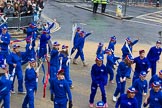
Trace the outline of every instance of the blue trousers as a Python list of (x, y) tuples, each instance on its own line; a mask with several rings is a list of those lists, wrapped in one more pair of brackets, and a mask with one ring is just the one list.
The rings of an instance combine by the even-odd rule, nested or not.
[(156, 74), (156, 62), (150, 62), (151, 67), (152, 71), (151, 69), (151, 74), (152, 76)]
[[(19, 92), (23, 92), (23, 75), (21, 70), (17, 71), (15, 71), (15, 73), (13, 81), (11, 85), (11, 90), (14, 90), (14, 84), (16, 76), (17, 76), (18, 82), (18, 90)], [(11, 72), (10, 74), (12, 74)]]
[(50, 65), (50, 80), (52, 78), (56, 78), (57, 76), (58, 68), (59, 67)]
[(120, 79), (117, 75), (116, 77), (116, 81), (117, 85), (114, 95), (115, 97), (118, 96), (119, 92), (120, 94), (120, 95), (124, 93), (125, 91), (126, 81), (122, 82), (120, 82)]
[(44, 55), (48, 54), (47, 53), (47, 48), (40, 48), (39, 54), (39, 58), (44, 57)]
[(10, 92), (5, 95), (0, 95), (0, 103), (3, 99), (4, 104), (3, 102), (3, 107), (6, 108), (10, 108)]
[(135, 93), (137, 94), (135, 96), (138, 102), (138, 108), (141, 108), (142, 102), (142, 94)]
[[(92, 82), (91, 87), (91, 91), (89, 103), (94, 103), (94, 100), (97, 90), (98, 87), (97, 84)], [(105, 86), (102, 84), (99, 85), (99, 87), (101, 92), (102, 98), (102, 100), (105, 104), (107, 100), (106, 101), (106, 97)]]
[(110, 80), (111, 82), (114, 78), (114, 72), (112, 68), (111, 67), (107, 67), (108, 73), (110, 76)]
[(76, 48), (74, 46), (71, 51), (71, 55), (75, 52)]
[(69, 67), (64, 68), (63, 66), (64, 72), (64, 74), (65, 78), (69, 85), (70, 87), (72, 85), (72, 81), (70, 77)]
[[(27, 93), (24, 99), (22, 106), (22, 108), (34, 108), (34, 90), (29, 88), (27, 89)], [(29, 104), (29, 107), (26, 106)]]
[(140, 73), (136, 71), (135, 71), (133, 76), (132, 83), (132, 85), (134, 81), (139, 78)]
[(81, 60), (84, 61), (85, 60), (84, 57), (83, 49), (79, 48), (77, 48), (77, 52), (74, 58), (75, 59), (77, 59), (80, 55)]
[(54, 108), (67, 108), (67, 98), (60, 98), (62, 99), (58, 98), (60, 99), (55, 98), (54, 101)]

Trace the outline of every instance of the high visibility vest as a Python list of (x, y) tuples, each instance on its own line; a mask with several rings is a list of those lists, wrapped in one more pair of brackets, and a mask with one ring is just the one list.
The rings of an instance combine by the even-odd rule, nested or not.
[(107, 0), (101, 0), (101, 4), (107, 4)]
[(92, 0), (93, 3), (100, 3), (100, 0)]

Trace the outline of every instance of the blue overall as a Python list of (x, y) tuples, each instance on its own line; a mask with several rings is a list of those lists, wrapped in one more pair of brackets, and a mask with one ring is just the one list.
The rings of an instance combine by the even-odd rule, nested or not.
[(6, 34), (1, 34), (0, 39), (1, 41), (2, 39), (3, 43), (0, 43), (0, 54), (3, 55), (3, 58), (7, 58), (8, 54), (9, 54), (9, 50), (8, 47), (10, 43), (10, 35), (7, 31)]
[(85, 38), (89, 36), (91, 33), (88, 33), (83, 37), (80, 36), (79, 38), (76, 46), (78, 51), (77, 52), (74, 58), (75, 59), (77, 59), (80, 55), (81, 60), (84, 61), (85, 60), (84, 57), (83, 49), (85, 41)]
[[(126, 48), (126, 43), (125, 43), (122, 48), (121, 51), (122, 49), (122, 59), (125, 59), (126, 56), (130, 54), (130, 53), (127, 47)], [(137, 40), (133, 41), (130, 45), (129, 43), (128, 46), (131, 52), (132, 52), (133, 46), (139, 41)]]
[(4, 104), (3, 102), (3, 107), (6, 108), (10, 108), (10, 88), (11, 84), (9, 79), (7, 79), (5, 75), (1, 75), (3, 76), (0, 76), (0, 103), (3, 99)]
[(147, 72), (148, 68), (150, 68), (150, 64), (147, 58), (146, 57), (142, 59), (141, 60), (139, 56), (135, 58), (134, 59), (134, 63), (136, 63), (135, 67), (135, 71), (133, 77), (132, 83), (136, 80), (134, 79), (138, 79), (141, 71), (143, 71)]
[(104, 55), (105, 53), (103, 49), (103, 46), (98, 46), (96, 53), (96, 56), (101, 56), (104, 60)]
[(156, 75), (156, 63), (160, 58), (161, 53), (162, 49), (160, 48), (156, 48), (156, 46), (152, 47), (151, 47), (148, 53), (147, 57), (150, 62), (152, 71), (152, 77), (155, 73)]
[(22, 57), (26, 54), (24, 52), (20, 52), (20, 55), (17, 54), (13, 52), (12, 51), (10, 55), (9, 55), (7, 63), (9, 64), (9, 73), (11, 76), (14, 68), (13, 64), (16, 64), (16, 66), (14, 78), (11, 86), (11, 90), (14, 91), (14, 84), (15, 78), (17, 75), (18, 83), (18, 90), (19, 92), (23, 92), (23, 76), (21, 64)]
[[(116, 103), (115, 108), (134, 108), (138, 108), (138, 104), (136, 103), (138, 103), (136, 98), (135, 97), (133, 98), (129, 98), (128, 99), (127, 94), (122, 94), (118, 99)], [(119, 106), (120, 106), (121, 107), (119, 107)]]
[(111, 49), (114, 53), (116, 41), (115, 42), (111, 41), (110, 41), (108, 45), (108, 49)]
[(154, 75), (153, 75), (149, 82), (149, 88), (151, 88), (152, 84), (154, 81), (158, 81), (161, 85), (162, 88), (162, 78), (161, 78), (156, 74)]
[(51, 56), (50, 61), (50, 80), (52, 78), (56, 78), (57, 77), (57, 73), (59, 69), (59, 51), (56, 49), (52, 49), (51, 53), (50, 54), (50, 58)]
[(73, 47), (71, 51), (71, 55), (74, 53), (77, 47), (77, 43), (79, 39), (80, 35), (79, 32), (76, 32), (75, 36), (74, 37), (73, 43)]
[(135, 80), (133, 84), (133, 87), (136, 89), (137, 93), (136, 92), (135, 96), (138, 102), (138, 108), (141, 108), (143, 97), (143, 93), (147, 93), (147, 89), (148, 85), (147, 84), (147, 80), (142, 81), (139, 77), (138, 79)]
[[(57, 79), (52, 79), (51, 82), (51, 94), (52, 94), (56, 95), (54, 97), (54, 108), (67, 108), (67, 102), (69, 98), (69, 101), (72, 101), (72, 96), (69, 85), (66, 80), (59, 80), (56, 78)], [(68, 94), (68, 99), (67, 97)]]
[(145, 107), (149, 104), (149, 108), (162, 108), (162, 91), (160, 90), (157, 92), (155, 92), (152, 88), (150, 91), (150, 95), (147, 101), (147, 104), (144, 104), (144, 108)]
[(122, 78), (126, 77), (131, 69), (131, 67), (130, 67), (126, 64), (124, 63), (126, 62), (121, 61), (119, 64), (117, 71), (116, 77), (116, 81), (117, 85), (114, 95), (116, 98), (120, 92), (120, 95), (124, 93), (125, 91), (126, 81), (122, 82), (120, 82), (120, 76)]
[(69, 85), (70, 87), (72, 85), (72, 81), (70, 77), (69, 65), (70, 64), (66, 65), (68, 59), (68, 55), (65, 54), (61, 52), (59, 56), (60, 57), (64, 58), (62, 60), (62, 69), (64, 69), (64, 74), (65, 78)]
[[(36, 73), (34, 69), (35, 68), (27, 68), (25, 72), (25, 85), (27, 93), (24, 99), (22, 106), (22, 108), (34, 108), (34, 93), (37, 89), (36, 79), (37, 77)], [(29, 105), (29, 107), (26, 106)]]
[(91, 91), (89, 103), (94, 103), (94, 99), (97, 91), (98, 86), (99, 87), (101, 92), (102, 97), (102, 101), (105, 103), (107, 102), (105, 90), (105, 86), (107, 83), (108, 77), (108, 73), (104, 64), (103, 64), (100, 66), (99, 66), (96, 64), (95, 63), (92, 67), (91, 72), (91, 77), (92, 81), (91, 86)]

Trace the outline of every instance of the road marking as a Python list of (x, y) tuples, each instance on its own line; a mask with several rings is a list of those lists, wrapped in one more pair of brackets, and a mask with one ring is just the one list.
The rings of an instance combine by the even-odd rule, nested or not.
[(156, 11), (156, 12), (144, 14), (136, 17), (137, 18), (139, 18), (153, 14), (160, 13), (162, 12), (162, 11)]

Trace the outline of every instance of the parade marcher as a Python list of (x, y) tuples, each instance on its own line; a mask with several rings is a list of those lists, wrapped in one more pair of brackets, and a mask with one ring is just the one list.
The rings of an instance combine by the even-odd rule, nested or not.
[(96, 56), (102, 56), (104, 59), (104, 55), (105, 53), (103, 49), (104, 44), (100, 42), (98, 45), (97, 51), (96, 52)]
[[(139, 39), (135, 40), (132, 42), (133, 41), (129, 38), (131, 37), (127, 37), (123, 46), (121, 50), (122, 50), (122, 59), (124, 59), (127, 55), (131, 54), (133, 50), (133, 46), (137, 43)], [(128, 45), (128, 46), (127, 47), (127, 45)]]
[(61, 49), (59, 57), (60, 61), (60, 66), (62, 61), (62, 66), (61, 66), (63, 70), (64, 68), (64, 72), (65, 80), (67, 80), (68, 83), (70, 88), (72, 89), (74, 86), (72, 85), (72, 81), (70, 77), (70, 73), (69, 64), (68, 60), (71, 59), (69, 57), (68, 50), (68, 46), (64, 45), (62, 45), (62, 51)]
[(135, 99), (135, 95), (136, 91), (134, 87), (129, 87), (126, 94), (122, 94), (118, 99), (116, 103), (115, 108), (138, 108), (138, 104), (136, 103), (138, 103), (136, 97)]
[(19, 49), (20, 46), (16, 44), (14, 44), (13, 47), (13, 52), (11, 52), (8, 58), (7, 62), (9, 66), (9, 73), (11, 76), (15, 67), (15, 72), (13, 81), (11, 87), (11, 93), (15, 93), (14, 88), (14, 84), (15, 78), (17, 75), (18, 83), (18, 93), (22, 93), (23, 94), (27, 92), (24, 92), (23, 87), (23, 75), (22, 70), (21, 63), (23, 56), (27, 55), (23, 52), (20, 52)]
[(158, 81), (161, 85), (161, 90), (162, 88), (162, 70), (160, 70), (159, 73), (152, 76), (149, 82), (149, 86), (151, 89), (151, 86), (154, 81)]
[(162, 108), (162, 91), (160, 90), (161, 84), (159, 82), (155, 81), (152, 83), (152, 88), (154, 89), (151, 89), (149, 95), (145, 100), (144, 105), (143, 103), (144, 108), (145, 106), (146, 108), (149, 103), (149, 108)]
[(59, 50), (58, 52), (59, 48), (60, 45), (57, 41), (53, 43), (53, 48), (50, 53), (50, 80), (52, 78), (56, 78), (57, 77), (57, 73), (59, 69)]
[(143, 71), (147, 72), (147, 74), (150, 70), (150, 64), (148, 60), (145, 56), (145, 50), (140, 50), (139, 52), (139, 56), (135, 58), (134, 59), (135, 67), (135, 71), (133, 77), (132, 83), (136, 80), (134, 79), (138, 79), (140, 75), (140, 72)]
[(151, 47), (147, 55), (147, 57), (151, 65), (151, 73), (152, 71), (151, 75), (154, 76), (152, 75), (156, 74), (156, 65), (158, 61), (159, 63), (161, 52), (162, 52), (162, 48), (160, 47), (161, 45), (161, 41), (157, 41), (156, 44), (156, 46)]
[(0, 34), (1, 35), (0, 38), (0, 54), (6, 59), (9, 53), (9, 47), (8, 49), (10, 42), (10, 35), (7, 30), (7, 26), (3, 25), (1, 28), (2, 30), (2, 34)]
[[(37, 89), (37, 84), (36, 80), (38, 76), (38, 72), (35, 71), (36, 61), (34, 58), (31, 58), (29, 62), (29, 66), (30, 65), (27, 69), (26, 67), (25, 74), (25, 85), (27, 93), (24, 99), (22, 106), (22, 108), (34, 108), (34, 98), (35, 92)], [(26, 106), (29, 105), (29, 107)]]
[(96, 13), (98, 8), (99, 3), (100, 5), (100, 0), (92, 0), (93, 4), (93, 13)]
[(113, 66), (116, 64), (115, 61), (120, 58), (116, 57), (114, 57), (113, 53), (112, 55), (112, 50), (110, 49), (106, 49), (105, 52), (106, 55), (107, 53), (107, 57), (106, 68), (107, 69), (109, 76), (110, 74), (110, 79), (108, 80), (112, 83), (114, 83), (113, 78), (114, 80), (114, 75)]
[(77, 43), (80, 36), (80, 34), (79, 34), (81, 30), (81, 28), (79, 27), (77, 27), (76, 31), (73, 42), (73, 47), (71, 51), (71, 55), (74, 53), (77, 48)]
[(129, 72), (131, 69), (131, 65), (133, 61), (133, 60), (132, 56), (128, 55), (127, 55), (125, 59), (119, 63), (118, 70), (117, 68), (116, 80), (117, 86), (115, 92), (113, 96), (113, 101), (117, 102), (115, 101), (117, 101), (117, 97), (120, 92), (120, 95), (124, 93), (125, 91), (126, 82), (126, 78), (129, 73)]
[(91, 88), (91, 92), (89, 102), (89, 107), (92, 108), (93, 108), (94, 104), (94, 100), (97, 90), (98, 86), (100, 88), (102, 96), (102, 100), (104, 103), (104, 107), (108, 108), (106, 107), (108, 107), (106, 96), (105, 86), (107, 85), (108, 75), (108, 71), (107, 73), (106, 67), (103, 63), (103, 57), (101, 56), (97, 56), (95, 61), (96, 63), (92, 66), (91, 71), (91, 81), (92, 79)]
[[(51, 102), (52, 100), (54, 104), (54, 108), (67, 108), (67, 102), (69, 101), (69, 106), (68, 108), (72, 108), (73, 104), (72, 103), (72, 96), (68, 82), (65, 80), (64, 75), (64, 70), (62, 69), (60, 70), (59, 70), (57, 74), (57, 78), (56, 79), (52, 79), (51, 82), (51, 88), (50, 86), (51, 92)], [(67, 100), (67, 96), (68, 94), (68, 98)]]
[(135, 95), (136, 98), (138, 102), (138, 108), (141, 108), (143, 97), (144, 96), (146, 96), (147, 92), (147, 88), (148, 86), (146, 78), (147, 73), (144, 71), (143, 70), (140, 74), (139, 78), (134, 81), (133, 86), (136, 90), (137, 91)]
[(113, 37), (110, 37), (110, 40), (108, 45), (108, 49), (111, 49), (114, 53), (116, 41), (116, 37), (115, 36), (111, 36)]
[(76, 64), (77, 64), (76, 59), (80, 56), (81, 59), (83, 63), (83, 66), (87, 66), (86, 62), (85, 62), (83, 50), (86, 37), (88, 37), (88, 36), (92, 34), (90, 33), (86, 33), (83, 31), (82, 31), (78, 34), (80, 34), (80, 37), (79, 37), (76, 47), (77, 45), (77, 52), (74, 58), (73, 63)]
[(107, 0), (101, 0), (101, 13), (105, 13), (107, 2)]
[[(10, 88), (11, 84), (8, 76), (8, 72), (7, 68), (5, 64), (0, 64), (0, 103), (3, 99), (3, 108), (10, 108)], [(0, 62), (2, 62), (1, 60)]]

